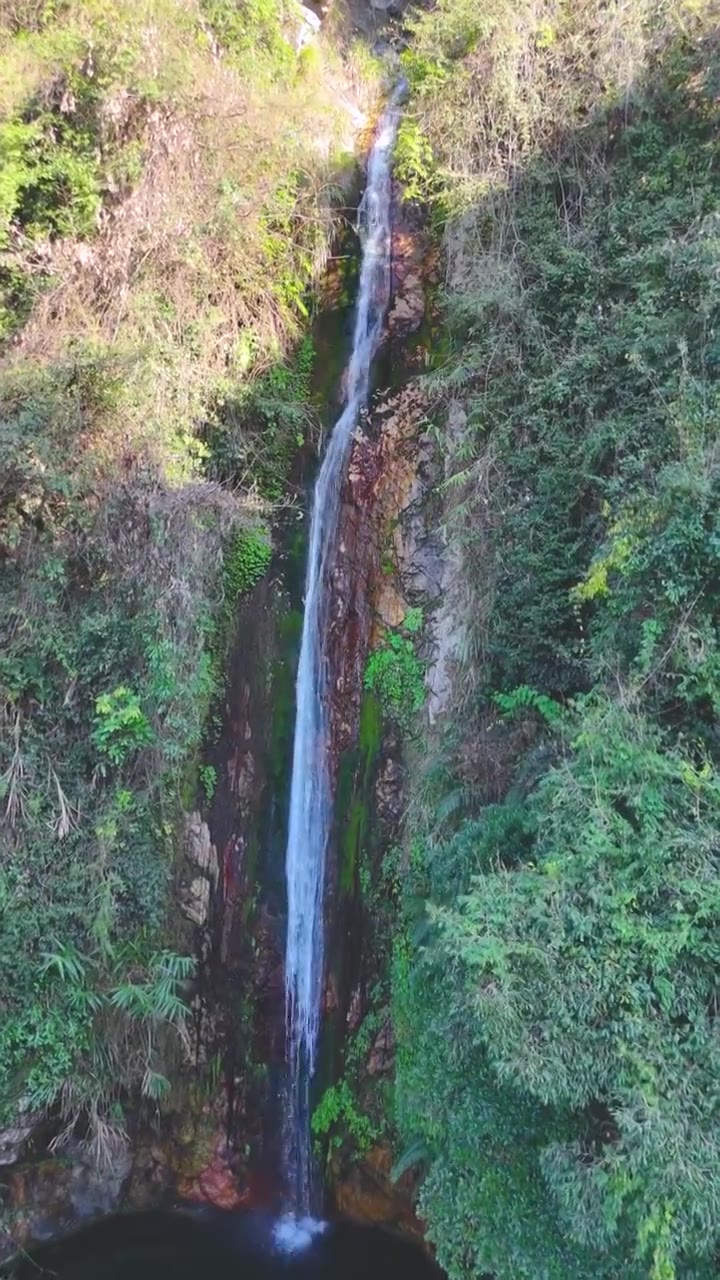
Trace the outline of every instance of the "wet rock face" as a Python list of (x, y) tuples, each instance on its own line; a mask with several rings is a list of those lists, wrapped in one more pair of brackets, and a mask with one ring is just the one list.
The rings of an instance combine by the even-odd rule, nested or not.
[[(338, 851), (329, 868), (326, 902), (329, 963), (327, 1013), (333, 1017), (336, 1041), (358, 1029), (368, 1009), (368, 992), (378, 979), (375, 922), (369, 919), (360, 884), (360, 857), (366, 874), (377, 874), (385, 852), (398, 840), (405, 803), (405, 769), (399, 735), (390, 723), (376, 724), (373, 743), (363, 742), (367, 704), (363, 702), (365, 668), (369, 652), (389, 628), (400, 627), (410, 606), (435, 601), (443, 587), (443, 549), (431, 532), (427, 498), (440, 478), (433, 443), (426, 427), (428, 407), (423, 386), (412, 377), (423, 365), (422, 331), (427, 321), (427, 284), (437, 267), (417, 208), (402, 206), (398, 190), (393, 229), (393, 294), (380, 375), (392, 388), (379, 392), (356, 431), (342, 501), (339, 542), (333, 570), (333, 607), (328, 646), (333, 682), (331, 713), (333, 758), (340, 776), (337, 807)], [(414, 1212), (416, 1182), (410, 1173), (394, 1184), (391, 1177), (393, 1157), (388, 1145), (381, 1143), (349, 1162), (342, 1148), (332, 1154), (330, 1188), (336, 1211), (363, 1222), (384, 1223), (422, 1237), (423, 1229)], [(395, 1044), (390, 1017), (384, 1018), (370, 1045), (363, 1070), (368, 1090), (392, 1079)], [(353, 824), (361, 831), (351, 851)], [(342, 1053), (337, 1051), (337, 1073), (342, 1070)]]
[(424, 322), (426, 310), (426, 286), (431, 268), (429, 243), (424, 227), (424, 215), (418, 207), (399, 204), (400, 194), (396, 185), (396, 203), (399, 207), (399, 216), (393, 230), (393, 301), (389, 311), (387, 323), (389, 336), (393, 342), (405, 338), (417, 331)]
[(212, 1097), (185, 1082), (172, 1108), (164, 1116), (162, 1125), (134, 1115), (127, 1115), (128, 1145), (116, 1144), (110, 1158), (100, 1166), (78, 1140), (65, 1144), (59, 1157), (47, 1153), (21, 1159), (3, 1175), (4, 1230), (0, 1230), (0, 1259), (31, 1242), (53, 1238), (87, 1221), (127, 1208), (144, 1210), (179, 1199), (234, 1209), (252, 1203), (256, 1190), (242, 1159), (228, 1146), (226, 1131), (226, 1102), (221, 1092)]
[(285, 670), (282, 638), (291, 608), (280, 562), (241, 606), (235, 643), (229, 665), (223, 723), (212, 760), (218, 781), (206, 818), (207, 832), (196, 829), (192, 854), (194, 880), (202, 867), (212, 892), (208, 925), (199, 949), (206, 952), (204, 1006), (200, 1016), (215, 1022), (201, 1038), (220, 1065), (223, 1100), (222, 1126), (205, 1170), (195, 1176), (192, 1197), (224, 1207), (247, 1203), (248, 1187), (258, 1185), (258, 1170), (272, 1167), (278, 1189), (280, 1116), (271, 1085), (271, 1076), (284, 1065), (284, 846), (283, 787), (290, 768), (292, 719), (280, 717), (279, 668), (291, 688), (293, 674)]
[(338, 1162), (335, 1169), (334, 1196), (338, 1212), (358, 1222), (386, 1225), (401, 1230), (406, 1234), (423, 1239), (424, 1229), (413, 1209), (413, 1183), (406, 1175), (395, 1183), (391, 1176), (394, 1159), (389, 1146), (383, 1144), (377, 1146), (362, 1160), (345, 1169)]
[(268, 763), (273, 722), (271, 672), (288, 603), (279, 586), (265, 581), (241, 605), (236, 641), (231, 651), (225, 705), (218, 739), (211, 753), (217, 781), (213, 800), (187, 814), (177, 862), (178, 915), (189, 929), (182, 946), (193, 947), (200, 963), (197, 978), (187, 996), (191, 1006), (190, 1037), (182, 1058), (166, 1069), (174, 1085), (160, 1116), (128, 1099), (124, 1121), (129, 1143), (113, 1151), (112, 1160), (99, 1170), (79, 1141), (64, 1145), (56, 1157), (48, 1147), (62, 1123), (46, 1117), (22, 1116), (0, 1133), (0, 1203), (6, 1212), (0, 1234), (0, 1258), (32, 1239), (51, 1237), (87, 1219), (125, 1208), (145, 1209), (180, 1198), (233, 1210), (273, 1194), (255, 1173), (255, 1161), (262, 1161), (262, 1125), (268, 1085), (257, 1066), (282, 1060), (284, 1054), (282, 918), (265, 904), (256, 908), (259, 851), (266, 841), (272, 784)]
[(222, 1134), (216, 1141), (209, 1160), (203, 1169), (193, 1177), (189, 1176), (181, 1179), (178, 1185), (178, 1194), (185, 1201), (209, 1205), (222, 1209), (237, 1209), (251, 1203), (251, 1191), (248, 1185), (241, 1186), (229, 1155), (226, 1140)]
[(62, 1161), (51, 1157), (35, 1161), (20, 1162), (9, 1174), (5, 1191), (6, 1208), (12, 1213), (7, 1223), (11, 1228), (4, 1239), (0, 1230), (0, 1257), (31, 1240), (48, 1238), (82, 1220), (114, 1211), (119, 1205), (132, 1168), (132, 1160), (128, 1148), (119, 1147), (114, 1151), (112, 1162), (100, 1169), (78, 1141), (65, 1145)]
[[(380, 570), (390, 527), (397, 526), (396, 538), (410, 537), (401, 531), (401, 520), (423, 499), (428, 479), (421, 474), (425, 454), (419, 444), (420, 426), (424, 419), (424, 395), (415, 387), (407, 387), (403, 394), (379, 399), (357, 428), (342, 498), (336, 554), (330, 572), (332, 609), (329, 623), (327, 651), (332, 678), (331, 727), (331, 757), (336, 767), (339, 757), (356, 739), (366, 657), (378, 617), (388, 625), (399, 625), (408, 607), (395, 582)], [(404, 358), (404, 343), (419, 331), (425, 320), (427, 273), (436, 269), (420, 209), (403, 203), (400, 187), (395, 183), (393, 219), (391, 276), (392, 298), (388, 315), (385, 358), (398, 369)], [(397, 550), (408, 564), (412, 556), (423, 557), (420, 538)]]
[[(423, 452), (420, 442), (425, 414), (425, 395), (413, 382), (397, 393), (378, 396), (356, 431), (341, 501), (337, 546), (330, 572), (330, 615), (327, 630), (327, 651), (330, 674), (330, 756), (336, 789), (337, 824), (326, 874), (326, 931), (328, 963), (324, 1006), (339, 1041), (349, 1023), (354, 992), (364, 988), (363, 965), (364, 930), (359, 882), (359, 856), (366, 826), (383, 833), (378, 839), (392, 840), (402, 809), (402, 772), (396, 744), (387, 733), (382, 754), (376, 759), (381, 728), (365, 727), (366, 736), (378, 736), (376, 747), (362, 741), (361, 716), (367, 656), (382, 627), (400, 625), (411, 602), (399, 574), (388, 575), (385, 561), (424, 555), (419, 531), (411, 540), (409, 530), (426, 492), (427, 478), (421, 471)], [(410, 329), (416, 334), (426, 317), (422, 270), (430, 248), (416, 209), (403, 207), (397, 187), (393, 220), (392, 305), (382, 362), (392, 367), (404, 352)]]

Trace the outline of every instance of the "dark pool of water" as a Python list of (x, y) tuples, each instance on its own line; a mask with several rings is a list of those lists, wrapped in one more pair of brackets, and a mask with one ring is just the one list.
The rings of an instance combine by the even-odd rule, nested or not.
[(279, 1219), (257, 1213), (234, 1214), (216, 1210), (198, 1209), (120, 1215), (98, 1221), (62, 1239), (32, 1249), (0, 1273), (21, 1280), (41, 1280), (52, 1275), (59, 1280), (191, 1280), (402, 1280), (442, 1280), (442, 1274), (417, 1243), (380, 1228), (341, 1221), (322, 1223), (311, 1220)]

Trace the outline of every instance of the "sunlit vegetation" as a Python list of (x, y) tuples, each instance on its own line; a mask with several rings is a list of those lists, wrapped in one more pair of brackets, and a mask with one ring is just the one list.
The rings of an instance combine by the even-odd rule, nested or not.
[[(453, 560), (454, 704), (432, 732), (420, 724), (432, 630), (417, 607), (383, 637), (367, 662), (355, 785), (347, 807), (340, 892), (359, 890), (378, 933), (370, 1009), (347, 1048), (343, 1077), (322, 1095), (312, 1123), (320, 1151), (362, 1154), (379, 1139), (397, 1138), (397, 1170), (421, 1174), (419, 1209), (450, 1279), (701, 1280), (716, 1274), (720, 1227), (718, 1088), (720, 589), (720, 222), (718, 17), (712, 0), (441, 0), (410, 15), (402, 59), (411, 93), (397, 148), (398, 175), (443, 241), (446, 274), (426, 389), (440, 452), (438, 505)], [(295, 451), (316, 432), (310, 387), (315, 357), (306, 327), (346, 175), (351, 123), (344, 93), (362, 101), (368, 61), (342, 61), (327, 35), (299, 50), (296, 6), (277, 0), (9, 0), (0, 26), (0, 834), (0, 1125), (52, 1109), (58, 1139), (81, 1134), (100, 1164), (111, 1164), (124, 1139), (128, 1098), (160, 1106), (187, 1051), (194, 945), (173, 898), (184, 808), (213, 798), (219, 772), (200, 755), (209, 712), (218, 694), (238, 597), (255, 589), (272, 563), (272, 505), (284, 500)], [(384, 727), (413, 763), (403, 843), (369, 864), (370, 780)], [(365, 1089), (369, 1053), (386, 1040), (389, 981), (398, 1061), (394, 1104), (383, 1082)]]
[(123, 1105), (134, 1096), (159, 1104), (186, 1049), (193, 942), (171, 899), (184, 812), (198, 778), (205, 797), (215, 790), (216, 771), (197, 762), (209, 709), (222, 684), (222, 664), (238, 595), (251, 590), (271, 562), (268, 505), (284, 495), (292, 453), (313, 425), (307, 393), (313, 346), (303, 339), (312, 286), (327, 252), (354, 131), (346, 96), (363, 105), (369, 63), (342, 62), (328, 39), (299, 50), (298, 7), (279, 0), (9, 0), (0, 17), (0, 335), (4, 343), (0, 399), (0, 1125), (50, 1107), (64, 1117), (59, 1142), (76, 1128), (102, 1161), (124, 1140)]
[(423, 664), (417, 654), (415, 638), (422, 625), (422, 610), (415, 608), (407, 611), (400, 629), (389, 633), (370, 655), (365, 672), (365, 687), (376, 696), (386, 717), (400, 725), (409, 734), (425, 701), (424, 674)]

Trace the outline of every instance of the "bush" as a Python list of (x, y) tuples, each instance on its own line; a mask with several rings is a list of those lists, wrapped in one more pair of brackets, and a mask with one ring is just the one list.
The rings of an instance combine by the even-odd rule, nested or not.
[[(435, 1144), (439, 1163), (447, 1172), (472, 1142), (477, 1212), (485, 1227), (471, 1240), (477, 1270), (496, 1270), (508, 1251), (506, 1220), (491, 1184), (499, 1166), (509, 1174), (503, 1195), (519, 1195), (519, 1182), (529, 1176), (537, 1186), (534, 1211), (555, 1225), (556, 1238), (580, 1259), (580, 1274), (608, 1274), (606, 1268), (634, 1258), (632, 1274), (663, 1274), (659, 1264), (691, 1268), (698, 1275), (717, 1226), (717, 1182), (713, 1160), (705, 1160), (714, 1129), (714, 1040), (710, 1007), (718, 957), (712, 940), (720, 908), (712, 851), (720, 817), (720, 787), (712, 769), (699, 770), (641, 716), (599, 699), (579, 704), (568, 738), (566, 760), (546, 775), (527, 803), (535, 837), (520, 848), (509, 825), (502, 836), (482, 818), (457, 836), (466, 849), (466, 891), (458, 901), (432, 909), (439, 940), (422, 963), (414, 981), (444, 991), (444, 1006), (433, 1006), (433, 1062), (401, 1079), (401, 1095), (413, 1114), (412, 1125)], [(537, 1227), (514, 1214), (513, 1243), (519, 1274), (537, 1275)], [(422, 1195), (431, 1221), (451, 1222), (444, 1181), (438, 1167)], [(493, 1102), (480, 1109), (462, 1084), (474, 1057), (477, 1087)], [(509, 1115), (521, 1105), (529, 1132), (521, 1140)], [(464, 1253), (447, 1239), (445, 1260), (455, 1272)], [(460, 1126), (454, 1114), (460, 1095), (467, 1113)], [(425, 1017), (411, 1010), (412, 1027)]]
[(241, 530), (236, 536), (232, 546), (226, 556), (224, 569), (226, 597), (231, 601), (252, 589), (267, 571), (271, 558), (271, 545), (267, 531), (261, 530)]
[(0, 1033), (0, 1096), (7, 1123), (17, 1107), (59, 1107), (68, 1123), (89, 1122), (89, 1140), (101, 1142), (117, 1103), (132, 1089), (156, 1096), (177, 1055), (180, 1024), (152, 1033), (110, 999), (115, 988), (151, 981), (155, 956), (181, 942), (176, 921), (169, 925), (168, 900), (185, 760), (197, 753), (212, 692), (206, 616), (212, 609), (224, 530), (238, 521), (234, 500), (208, 490), (183, 503), (157, 481), (109, 492), (96, 472), (89, 496), (84, 462), (69, 470), (80, 427), (72, 395), (85, 384), (85, 421), (113, 404), (108, 383), (79, 366), (66, 377), (9, 380), (3, 385), (6, 435), (11, 460), (0, 518), (6, 550), (2, 598), (0, 790), (3, 821), (0, 831), (0, 943), (2, 978)]
[[(714, 998), (718, 960), (718, 767), (717, 354), (719, 177), (707, 159), (718, 117), (712, 86), (718, 71), (710, 5), (617, 8), (490, 4), (479, 16), (462, 0), (448, 0), (417, 18), (415, 117), (433, 146), (439, 198), (446, 202), (449, 266), (445, 316), (455, 355), (433, 378), (439, 401), (460, 403), (445, 439), (449, 531), (465, 594), (457, 626), (467, 637), (456, 681), (456, 710), (430, 784), (413, 799), (411, 833), (423, 857), (426, 904), (418, 920), (418, 877), (406, 890), (407, 913), (415, 912), (409, 954), (393, 975), (399, 1050), (397, 1102), (404, 1138), (430, 1153), (420, 1204), (450, 1277), (636, 1277), (711, 1276), (720, 1232), (720, 1185), (715, 1175)], [(433, 61), (445, 79), (442, 95), (432, 88)], [(498, 760), (509, 760), (497, 790)]]
[(100, 695), (95, 702), (95, 728), (91, 737), (99, 752), (107, 757), (113, 765), (122, 764), (130, 753), (138, 750), (152, 741), (152, 730), (149, 722), (141, 707), (137, 696), (124, 686), (120, 686), (111, 693)]
[[(279, 0), (131, 0), (73, 0), (59, 5), (17, 1), (0, 22), (0, 336), (12, 338), (0, 382), (0, 804), (0, 1094), (4, 1120), (29, 1101), (83, 1120), (100, 1155), (104, 1133), (123, 1137), (113, 1118), (128, 1093), (161, 1100), (183, 1035), (178, 996), (186, 934), (170, 899), (188, 776), (193, 775), (238, 595), (251, 589), (269, 566), (270, 538), (257, 521), (257, 495), (283, 497), (293, 449), (308, 423), (311, 344), (297, 340), (308, 313), (306, 292), (323, 263), (333, 228), (334, 152), (349, 117), (339, 103), (346, 72), (326, 44), (301, 69), (290, 39), (293, 8)], [(215, 783), (208, 765), (199, 776), (208, 798)], [(314, 142), (320, 126), (329, 148), (322, 155)]]
[(312, 1115), (311, 1129), (317, 1139), (329, 1137), (331, 1147), (336, 1148), (342, 1146), (343, 1136), (349, 1137), (357, 1153), (361, 1155), (369, 1150), (376, 1136), (372, 1123), (368, 1117), (360, 1111), (347, 1081), (343, 1079), (336, 1085), (332, 1086), (326, 1090)]
[(202, 0), (202, 9), (213, 31), (229, 55), (241, 59), (266, 55), (271, 59), (274, 72), (281, 71), (288, 75), (294, 65), (294, 50), (285, 35), (285, 29), (290, 22), (291, 10), (284, 0)]
[[(315, 418), (311, 402), (311, 381), (315, 355), (311, 337), (305, 337), (287, 361), (279, 362), (256, 380), (241, 388), (236, 396), (223, 397), (207, 430), (210, 473), (220, 479), (240, 476), (266, 500), (276, 503), (285, 492), (292, 460)], [(298, 281), (298, 296), (304, 292), (307, 282)]]
[(407, 732), (411, 730), (417, 715), (425, 702), (424, 667), (417, 655), (411, 635), (417, 631), (423, 622), (420, 610), (409, 610), (404, 623), (405, 631), (411, 634), (392, 633), (369, 657), (365, 674), (365, 688), (376, 695), (384, 712), (391, 717)]

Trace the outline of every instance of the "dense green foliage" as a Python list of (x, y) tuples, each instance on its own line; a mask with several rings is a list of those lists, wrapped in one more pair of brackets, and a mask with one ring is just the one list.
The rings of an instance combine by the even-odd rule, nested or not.
[[(403, 1076), (405, 1122), (429, 1141), (437, 1156), (424, 1192), (455, 1268), (467, 1257), (481, 1270), (557, 1275), (576, 1274), (612, 1275), (623, 1258), (630, 1274), (645, 1275), (653, 1259), (681, 1258), (695, 1275), (717, 1222), (716, 1098), (717, 1048), (713, 1027), (718, 953), (716, 926), (719, 905), (715, 855), (720, 793), (711, 769), (700, 770), (640, 714), (595, 697), (578, 706), (557, 746), (561, 756), (520, 806), (516, 799), (485, 810), (438, 851), (432, 871), (432, 919), (438, 936), (414, 974), (403, 1013), (414, 1037), (422, 1029)], [(462, 1223), (471, 1205), (484, 1225), (477, 1237), (466, 1235)], [(468, 1205), (459, 1213), (454, 1186), (467, 1186)], [(472, 1068), (474, 1085), (458, 1093), (459, 1080)], [(555, 1235), (543, 1236), (548, 1220), (557, 1224)]]
[[(238, 518), (221, 494), (208, 492), (201, 502), (136, 485), (113, 494), (100, 485), (89, 490), (80, 460), (70, 467), (76, 432), (103, 408), (92, 397), (103, 385), (96, 369), (77, 366), (64, 375), (5, 383), (3, 437), (16, 452), (16, 472), (7, 471), (1, 524), (7, 553), (3, 569), (1, 683), (3, 736), (0, 790), (4, 822), (0, 842), (2, 1017), (0, 1024), (0, 1089), (4, 1115), (18, 1104), (33, 1109), (59, 1098), (79, 1117), (83, 1098), (98, 1119), (97, 1134), (107, 1133), (111, 1103), (131, 1083), (151, 1092), (161, 1075), (157, 1041), (138, 1026), (137, 1045), (128, 1044), (137, 1009), (111, 1003), (122, 984), (150, 982), (156, 954), (175, 939), (166, 930), (166, 897), (172, 874), (174, 838), (185, 759), (197, 749), (214, 684), (211, 662), (213, 566), (206, 553), (221, 554), (221, 529)], [(78, 958), (74, 966), (47, 966), (44, 950)]]
[(361, 1154), (367, 1151), (377, 1135), (369, 1118), (360, 1110), (347, 1080), (343, 1078), (339, 1083), (328, 1088), (323, 1095), (313, 1113), (311, 1122), (312, 1132), (317, 1140), (330, 1136), (330, 1148), (339, 1146), (343, 1140), (339, 1129), (351, 1139), (357, 1152)]
[(395, 1015), (400, 1044), (397, 1099), (403, 1131), (427, 1164), (420, 1205), (451, 1277), (697, 1277), (714, 1274), (720, 1227), (717, 1024), (719, 881), (718, 615), (720, 607), (718, 424), (718, 56), (709, 5), (489, 5), (447, 0), (417, 21), (417, 41), (407, 59), (415, 90), (411, 123), (430, 143), (414, 173), (445, 218), (449, 270), (445, 318), (456, 355), (433, 379), (440, 414), (447, 403), (448, 527), (463, 564), (457, 712), (413, 807), (418, 863), (406, 886), (406, 926), (395, 967)]
[(409, 609), (400, 631), (391, 632), (383, 642), (373, 650), (368, 659), (365, 675), (365, 688), (376, 696), (383, 711), (408, 733), (425, 701), (424, 667), (416, 651), (414, 636), (422, 624), (422, 612), (418, 609)]
[(280, 0), (12, 0), (0, 13), (0, 339), (5, 339), (0, 389), (0, 1127), (23, 1112), (52, 1108), (108, 1159), (123, 1139), (123, 1105), (142, 1094), (156, 1106), (185, 1043), (194, 936), (176, 908), (184, 807), (214, 793), (218, 773), (198, 763), (210, 705), (222, 687), (224, 658), (239, 596), (253, 588), (270, 564), (269, 506), (285, 494), (292, 453), (313, 423), (308, 401), (313, 346), (300, 335), (308, 314), (307, 293), (327, 253), (350, 113), (339, 104), (349, 73), (326, 41), (309, 57), (297, 54), (298, 12)]
[(271, 557), (271, 545), (267, 531), (254, 529), (249, 531), (243, 530), (236, 536), (226, 556), (224, 569), (225, 579), (225, 596), (231, 608), (238, 595), (249, 591), (263, 577), (269, 566)]
[(209, 473), (220, 480), (238, 479), (256, 490), (263, 499), (277, 501), (285, 490), (291, 463), (298, 446), (302, 444), (314, 421), (311, 397), (311, 383), (315, 354), (311, 337), (306, 335), (287, 359), (275, 365), (256, 379), (237, 388), (234, 395), (222, 397), (207, 425), (206, 434), (210, 452), (208, 467)]

